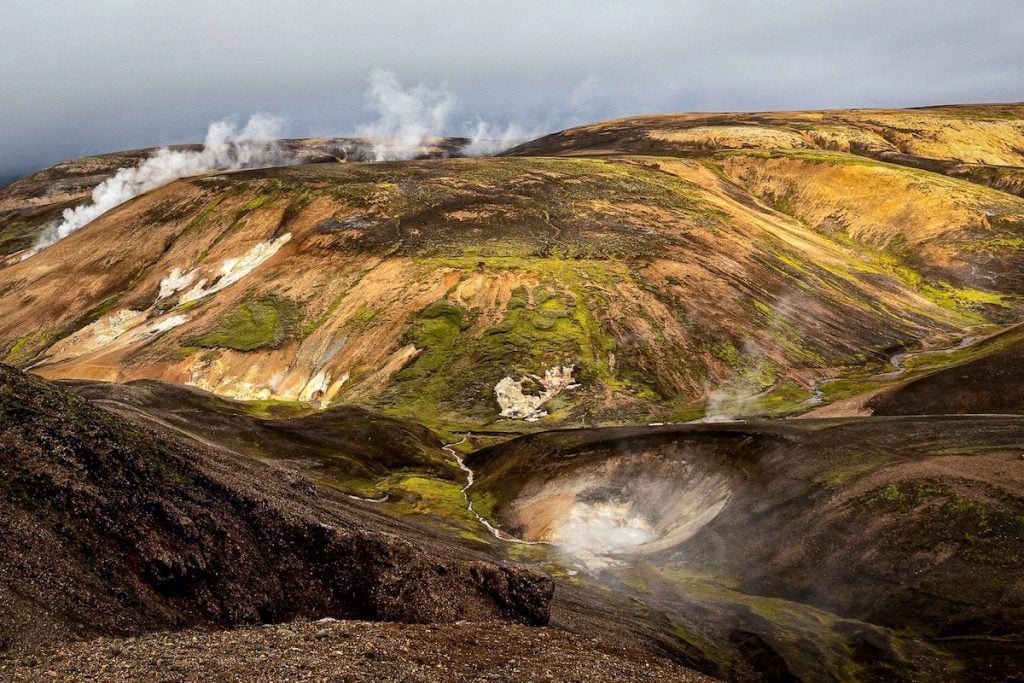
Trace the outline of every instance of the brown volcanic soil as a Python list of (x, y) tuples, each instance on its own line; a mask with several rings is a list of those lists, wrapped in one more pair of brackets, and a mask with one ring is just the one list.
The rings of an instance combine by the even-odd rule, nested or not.
[(865, 402), (875, 415), (978, 414), (1024, 414), (1024, 329), (1016, 327), (988, 340), (980, 351), (981, 357), (959, 362), (875, 395)]
[(195, 625), (220, 626), (324, 616), (426, 622), (500, 618), (531, 624), (546, 624), (553, 587), (550, 577), (533, 570), (477, 560), (440, 540), (403, 540), (357, 506), (316, 490), (306, 479), (262, 465), (229, 458), (96, 408), (85, 400), (8, 367), (0, 366), (0, 627), (5, 649), (58, 638), (130, 633)]
[(0, 661), (0, 677), (13, 681), (32, 681), (49, 676), (68, 681), (102, 680), (107, 681), (320, 681), (324, 680), (417, 682), (524, 681), (606, 682), (641, 681), (688, 683), (713, 679), (641, 652), (551, 629), (531, 628), (497, 622), (429, 626), (348, 621), (322, 623), (305, 622), (213, 632), (188, 631), (147, 635), (128, 639), (103, 638)]
[[(626, 566), (601, 573), (605, 581), (661, 610), (713, 651), (740, 631), (753, 633), (800, 678), (834, 676), (844, 657), (859, 667), (880, 665), (897, 678), (935, 677), (938, 652), (959, 660), (971, 674), (990, 681), (1021, 672), (1016, 664), (1024, 634), (1024, 418), (950, 416), (799, 421), (555, 431), (524, 437), (474, 453), (467, 461), (477, 471), (476, 499), (496, 501), (495, 514), (511, 532), (535, 538), (579, 501), (617, 500), (634, 494), (633, 504), (660, 534), (671, 534), (676, 520), (664, 519), (690, 497), (709, 504), (728, 494), (724, 508), (689, 537), (633, 556), (617, 556)], [(910, 658), (908, 646), (926, 648)], [(914, 674), (911, 659), (925, 667)], [(802, 612), (808, 621), (793, 618)]]
[[(152, 378), (187, 383), (236, 398), (303, 399), (321, 394), (328, 401), (364, 403), (430, 424), (491, 423), (499, 416), (492, 389), (502, 377), (536, 373), (558, 364), (575, 364), (582, 390), (562, 396), (563, 419), (610, 420), (700, 408), (711, 386), (727, 386), (740, 397), (784, 384), (807, 395), (812, 376), (838, 365), (881, 361), (886, 349), (985, 319), (1012, 315), (1012, 294), (943, 294), (945, 285), (913, 279), (882, 257), (844, 245), (768, 207), (699, 163), (687, 161), (506, 158), (363, 165), (322, 164), (236, 173), (177, 182), (132, 201), (28, 260), (0, 269), (0, 338), (9, 362), (29, 366), (48, 377), (117, 380)], [(177, 270), (214, 281), (225, 263), (286, 234), (281, 250), (239, 282), (198, 300), (180, 302), (181, 292), (158, 300), (161, 282)], [(139, 327), (108, 341), (95, 334), (123, 311), (139, 311), (139, 324), (166, 326), (142, 335)], [(940, 249), (934, 265), (920, 270), (942, 274), (953, 267)], [(1008, 251), (992, 262), (1009, 271), (1015, 257)], [(274, 316), (265, 329), (238, 322)], [(69, 277), (81, 284), (70, 297), (65, 285)], [(1006, 211), (1024, 210), (1020, 199)]]
[[(776, 414), (801, 410), (815, 380), (883, 361), (889, 352), (974, 324), (1019, 321), (1024, 281), (1024, 202), (1021, 197), (1024, 107), (1012, 104), (899, 110), (658, 115), (598, 123), (540, 138), (499, 159), (451, 159), (383, 164), (323, 163), (213, 175), (179, 181), (123, 205), (44, 252), (0, 269), (0, 350), (6, 362), (52, 377), (115, 380), (154, 378), (196, 385), (231, 397), (363, 403), (435, 426), (490, 427), (499, 417), (492, 389), (499, 380), (573, 363), (581, 389), (561, 395), (551, 406), (552, 422), (583, 424), (675, 419), (710, 406), (727, 414), (763, 414), (745, 399), (762, 396)], [(212, 283), (227, 264), (270, 240), (287, 238), (281, 249), (240, 282), (197, 300), (181, 301), (182, 290), (158, 297), (164, 278), (185, 272)], [(67, 163), (13, 184), (3, 197), (19, 210), (41, 211), (32, 196), (71, 178), (97, 178), (137, 152)], [(357, 157), (345, 151), (353, 140), (288, 140), (284, 145), (308, 162)], [(139, 326), (110, 340), (93, 333), (131, 310)], [(19, 217), (0, 217), (0, 235), (12, 245), (31, 226)], [(458, 141), (442, 140), (427, 155), (451, 153)], [(69, 278), (80, 284), (71, 297), (64, 285)]]

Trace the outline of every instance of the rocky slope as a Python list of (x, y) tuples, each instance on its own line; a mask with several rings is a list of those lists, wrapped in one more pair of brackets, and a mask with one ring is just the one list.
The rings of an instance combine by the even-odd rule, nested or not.
[(0, 676), (9, 681), (32, 681), (48, 676), (67, 681), (156, 682), (171, 679), (183, 681), (323, 681), (434, 683), (441, 675), (445, 681), (603, 682), (640, 681), (687, 683), (713, 679), (642, 652), (552, 629), (527, 628), (503, 623), (465, 623), (427, 626), (347, 621), (286, 624), (215, 632), (188, 631), (123, 639), (106, 638), (0, 661)]
[(472, 559), (441, 541), (422, 538), (405, 529), (405, 540), (389, 532), (403, 530), (370, 517), (342, 498), (324, 497), (303, 477), (233, 458), (94, 407), (85, 400), (8, 367), (0, 365), (0, 582), (0, 627), (4, 649), (64, 637), (138, 632), (195, 625), (222, 626), (324, 616), (426, 622), (500, 618), (531, 624), (546, 624), (553, 583), (544, 573)]
[[(26, 261), (0, 268), (0, 336), (7, 360), (47, 376), (123, 380), (147, 377), (186, 383), (236, 398), (316, 403), (357, 402), (443, 427), (521, 429), (515, 420), (615, 422), (796, 409), (813, 395), (814, 382), (861, 366), (881, 369), (894, 351), (983, 324), (1019, 320), (1024, 267), (1024, 198), (959, 177), (880, 161), (875, 147), (972, 163), (1013, 164), (1020, 108), (1009, 106), (959, 110), (652, 117), (605, 123), (541, 139), (516, 151), (517, 157), (368, 164), (322, 164), (229, 173), (179, 181), (127, 203)], [(64, 284), (69, 277), (80, 285), (70, 297)], [(871, 144), (853, 142), (874, 130)]]

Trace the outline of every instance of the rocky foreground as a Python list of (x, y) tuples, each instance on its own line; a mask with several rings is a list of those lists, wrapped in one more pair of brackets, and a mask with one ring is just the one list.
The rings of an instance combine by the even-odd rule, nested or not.
[(352, 621), (319, 621), (237, 629), (232, 631), (160, 633), (125, 639), (106, 638), (66, 645), (38, 654), (0, 660), (0, 679), (16, 681), (54, 680), (77, 681), (309, 681), (313, 680), (433, 682), (440, 681), (664, 681), (691, 682), (713, 680), (652, 655), (552, 629), (521, 627), (499, 622), (460, 623), (448, 625), (417, 625)]

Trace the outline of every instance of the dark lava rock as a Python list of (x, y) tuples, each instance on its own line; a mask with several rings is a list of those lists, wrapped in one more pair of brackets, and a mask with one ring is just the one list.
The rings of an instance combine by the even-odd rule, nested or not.
[(554, 582), (538, 571), (475, 560), (433, 538), (412, 543), (389, 532), (386, 522), (326, 491), (317, 496), (306, 479), (265, 465), (215, 452), (158, 426), (117, 416), (44, 381), (0, 364), (0, 630), (8, 647), (70, 635), (124, 634), (194, 625), (220, 626), (326, 616), (421, 623), (498, 618), (536, 626), (547, 623)]

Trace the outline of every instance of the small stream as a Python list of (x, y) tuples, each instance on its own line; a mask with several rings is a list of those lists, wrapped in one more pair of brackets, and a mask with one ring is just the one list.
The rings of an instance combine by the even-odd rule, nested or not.
[[(907, 369), (904, 363), (908, 358), (926, 353), (946, 353), (967, 348), (983, 338), (982, 336), (966, 336), (960, 340), (956, 346), (939, 350), (924, 350), (913, 352), (901, 351), (891, 356), (888, 361), (894, 370), (874, 375), (872, 379), (891, 379), (899, 377), (905, 373)], [(820, 405), (824, 400), (823, 386), (829, 382), (835, 381), (840, 378), (825, 378), (815, 381), (812, 390), (812, 396), (803, 402), (807, 405)]]
[(529, 545), (550, 545), (543, 541), (528, 541), (514, 537), (497, 528), (475, 510), (468, 493), (469, 488), (473, 485), (475, 476), (473, 470), (465, 464), (464, 460), (453, 447), (463, 444), (468, 439), (468, 435), (463, 437), (460, 441), (449, 444), (443, 445), (442, 449), (449, 453), (456, 462), (459, 468), (467, 474), (467, 483), (461, 490), (469, 511), (493, 536), (501, 541)]

